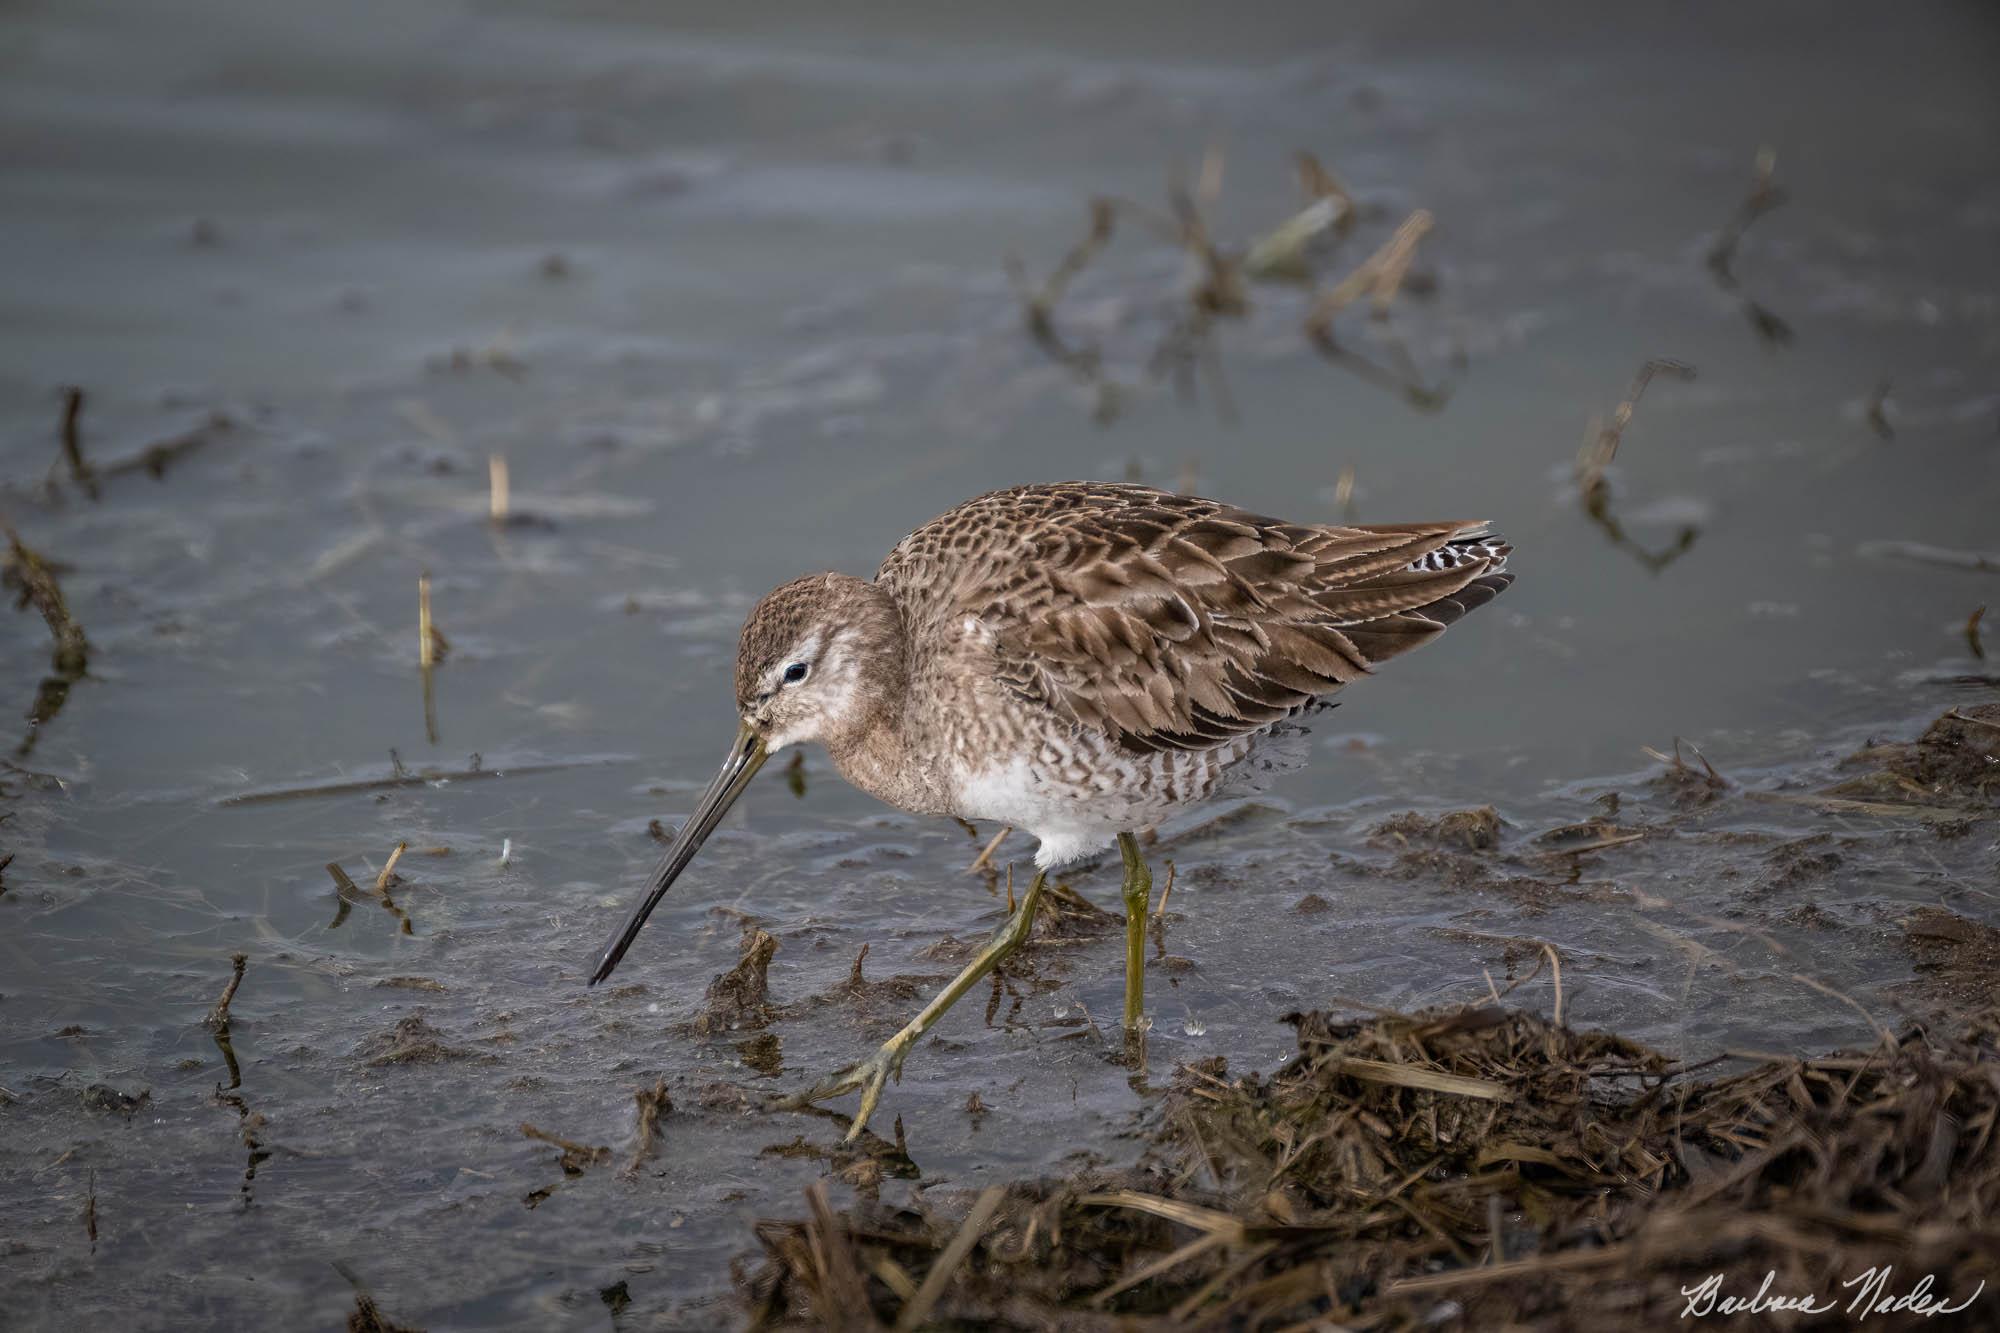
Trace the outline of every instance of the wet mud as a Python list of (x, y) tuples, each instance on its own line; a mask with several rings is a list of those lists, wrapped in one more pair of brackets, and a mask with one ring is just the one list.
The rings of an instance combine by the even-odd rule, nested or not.
[[(1008, 1321), (1599, 1327), (1671, 1317), (1670, 1288), (1717, 1264), (1810, 1287), (1844, 1265), (1931, 1266), (1957, 1295), (1991, 1213), (1999, 711), (1991, 649), (2000, 215), (1984, 16), (1774, 6), (1504, 23), (1472, 5), (1201, 11), (786, 11), (780, 23), (539, 3), (341, 11), (203, 0), (199, 18), (111, 1), (13, 7), (0, 21), (0, 128), (13, 151), (0, 309), (0, 698), (16, 711), (0, 738), (0, 1306), (9, 1325), (646, 1328)], [(587, 967), (727, 738), (733, 636), (758, 592), (813, 567), (867, 572), (911, 526), (980, 490), (1078, 475), (1140, 478), (1311, 521), (1491, 517), (1515, 544), (1521, 579), (1500, 605), (1317, 717), (1306, 771), (1153, 834), (1147, 1031), (1121, 1032), (1117, 857), (1067, 869), (1026, 945), (921, 1042), (858, 1143), (842, 1143), (850, 1101), (799, 1113), (773, 1104), (882, 1042), (991, 935), (1028, 872), (1027, 836), (885, 812), (806, 753), (750, 790), (609, 987), (586, 988)]]

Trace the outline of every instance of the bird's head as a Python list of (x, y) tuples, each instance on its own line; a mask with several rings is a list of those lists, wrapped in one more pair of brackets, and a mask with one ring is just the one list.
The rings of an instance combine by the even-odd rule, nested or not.
[(807, 576), (784, 585), (765, 596), (750, 613), (739, 638), (735, 674), (736, 702), (743, 725), (763, 738), (768, 753), (799, 742), (829, 740), (867, 721), (883, 696), (883, 656), (896, 652), (898, 623), (893, 605), (877, 586), (847, 575), (827, 573)]
[(647, 894), (604, 950), (590, 980), (593, 985), (611, 975), (650, 914), (769, 756), (788, 746), (807, 741), (834, 742), (868, 728), (901, 690), (901, 620), (893, 602), (879, 586), (844, 574), (822, 573), (798, 579), (767, 594), (750, 613), (739, 638), (734, 678), (739, 729), (718, 773), (698, 801), (653, 872)]

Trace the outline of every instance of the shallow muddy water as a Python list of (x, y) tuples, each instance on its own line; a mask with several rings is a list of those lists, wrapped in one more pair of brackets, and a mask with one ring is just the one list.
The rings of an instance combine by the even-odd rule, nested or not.
[[(710, 1327), (734, 1319), (727, 1263), (828, 1164), (787, 1145), (835, 1143), (832, 1121), (743, 1111), (731, 1088), (789, 1089), (862, 1053), (919, 1004), (892, 986), (842, 990), (863, 943), (867, 978), (942, 980), (1003, 909), (964, 829), (876, 807), (809, 754), (796, 792), (773, 765), (669, 898), (609, 989), (582, 986), (598, 947), (727, 742), (733, 636), (756, 594), (808, 568), (868, 572), (901, 534), (964, 496), (1025, 480), (1134, 476), (1301, 518), (1360, 518), (1491, 517), (1516, 544), (1517, 585), (1443, 641), (1357, 688), (1317, 727), (1315, 765), (1257, 801), (1160, 837), (1177, 882), (1151, 993), (1150, 1078), (1205, 1055), (1267, 1068), (1292, 1049), (1287, 1008), (1472, 999), (1561, 950), (1566, 1013), (1696, 1059), (1729, 1047), (1813, 1051), (1868, 1035), (1843, 993), (1886, 1021), (1916, 1001), (1897, 919), (1919, 903), (1994, 919), (1994, 825), (1942, 838), (1920, 818), (1782, 800), (1841, 779), (1840, 755), (1992, 693), (1961, 627), (2000, 592), (2000, 106), (1991, 79), (2000, 26), (1974, 6), (1906, 18), (1801, 6), (1513, 26), (1475, 6), (1242, 7), (1170, 25), (1144, 7), (844, 10), (527, 3), (337, 6), (20, 3), (0, 12), (0, 513), (55, 566), (91, 658), (53, 718), (9, 733), (0, 793), (0, 1323), (103, 1319), (141, 1327), (337, 1323), (363, 1282), (391, 1317), (419, 1326)], [(1415, 206), (1438, 219), (1388, 326), (1448, 401), (1431, 412), (1318, 356), (1299, 330), (1308, 297), (1270, 284), (1218, 332), (1233, 416), (1205, 378), (1189, 403), (1146, 367), (1186, 276), (1180, 252), (1132, 221), (1068, 290), (1055, 322), (1125, 386), (1116, 420), (1026, 336), (1005, 255), (1039, 278), (1083, 235), (1094, 194), (1150, 204), (1217, 143), (1227, 170), (1206, 214), (1218, 238), (1247, 242), (1298, 208), (1291, 154), (1311, 149), (1356, 192), (1363, 216), (1328, 277), (1361, 260)], [(881, 1182), (884, 1195), (1118, 1158), (1153, 1099), (1108, 1026), (1120, 989), (1117, 935), (1077, 923), (1024, 956), (1011, 995), (969, 997), (884, 1099), (922, 1178)], [(1649, 387), (1610, 473), (1619, 545), (1582, 511), (1571, 472), (1578, 445), (1655, 355), (1699, 370)], [(768, 1028), (695, 1032), (708, 981), (734, 964), (746, 918), (777, 937)], [(1499, 848), (1433, 857), (1392, 815), (1493, 805)], [(1769, 146), (1788, 200), (1745, 231), (1726, 288), (1705, 260)], [(0, 687), (28, 708), (50, 663), (45, 626), (27, 610), (0, 621)], [(1732, 785), (1696, 807), (1641, 749), (1690, 739)], [(421, 572), (451, 651), (435, 673), (432, 740), (415, 660)], [(1553, 859), (1537, 834), (1592, 819), (1660, 834)], [(84, 389), (77, 425), (100, 498), (71, 482), (59, 448), (60, 386)], [(635, 1091), (663, 1077), (676, 1107), (629, 1176)], [(239, 951), (249, 957), (229, 1028), (240, 1088), (203, 1023)], [(401, 841), (394, 911), (367, 895), (343, 908), (328, 861), (366, 888)], [(614, 1154), (570, 1179), (523, 1121)], [(488, 456), (509, 460), (515, 522), (488, 523)], [(1384, 358), (1384, 332), (1356, 309), (1339, 326), (1348, 345)], [(1940, 565), (1912, 547), (1987, 553), (1987, 570)], [(1115, 865), (1071, 877), (1112, 907)]]

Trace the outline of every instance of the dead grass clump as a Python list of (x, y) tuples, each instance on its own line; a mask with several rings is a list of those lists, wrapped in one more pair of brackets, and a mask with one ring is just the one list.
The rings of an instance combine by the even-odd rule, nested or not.
[(2000, 990), (2000, 929), (1942, 908), (1927, 905), (1916, 908), (1902, 922), (1904, 947), (1914, 961), (1917, 976), (1906, 989), (1920, 997), (1962, 1011), (1989, 1002)]
[[(1650, 781), (1651, 786), (1669, 799), (1676, 809), (1686, 811), (1708, 805), (1719, 797), (1730, 785), (1696, 747), (1676, 736), (1672, 753), (1668, 754), (1649, 747), (1642, 747), (1647, 755), (1666, 766), (1665, 770)], [(1682, 752), (1684, 745), (1700, 763), (1699, 769), (1688, 763)]]
[(582, 1144), (545, 1130), (526, 1122), (521, 1122), (520, 1130), (524, 1137), (549, 1144), (560, 1150), (558, 1164), (564, 1175), (572, 1177), (581, 1175), (587, 1168), (609, 1161), (612, 1154), (608, 1146)]
[(371, 1067), (398, 1065), (439, 1063), (471, 1058), (475, 1054), (471, 1050), (451, 1045), (444, 1040), (445, 1034), (428, 1024), (421, 1011), (400, 1019), (390, 1031), (369, 1037), (355, 1051)]
[(637, 1115), (633, 1153), (622, 1173), (627, 1176), (636, 1175), (651, 1154), (661, 1119), (673, 1111), (673, 1104), (667, 1090), (665, 1079), (661, 1076), (652, 1086), (637, 1088), (634, 1093)]
[(777, 939), (761, 928), (749, 927), (744, 931), (739, 962), (729, 971), (717, 976), (708, 988), (703, 1009), (693, 1022), (694, 1033), (703, 1036), (739, 1028), (760, 1028), (768, 1024), (772, 1016), (768, 990), (768, 968), (779, 946)]
[(1370, 833), (1371, 842), (1399, 847), (1420, 844), (1475, 851), (1491, 850), (1498, 845), (1502, 822), (1492, 806), (1450, 812), (1436, 817), (1427, 817), (1414, 811), (1404, 812), (1380, 823)]
[(1149, 1316), (1213, 1327), (1632, 1326), (1672, 1320), (1713, 1273), (1746, 1299), (1768, 1269), (1775, 1290), (1849, 1304), (1854, 1275), (1894, 1264), (1889, 1296), (1932, 1273), (1932, 1297), (1963, 1301), (1987, 1277), (2000, 1201), (2000, 1015), (1949, 1041), (1916, 1030), (1869, 1052), (1763, 1063), (1740, 1073), (1699, 1081), (1664, 1056), (1613, 1034), (1583, 1033), (1496, 1006), (1349, 1021), (1295, 1014), (1300, 1056), (1277, 1075), (1226, 1080), (1219, 1061), (1183, 1070), (1142, 1163), (1131, 1171), (989, 1190), (967, 1215), (910, 1207), (835, 1214), (817, 1190), (810, 1218), (759, 1224), (764, 1263), (741, 1279), (758, 1327), (908, 1327), (911, 1317), (996, 1328), (1112, 1328)]
[(1934, 720), (1917, 741), (1889, 755), (1888, 769), (1940, 795), (1974, 796), (1988, 800), (2000, 798), (2000, 702), (1953, 708)]

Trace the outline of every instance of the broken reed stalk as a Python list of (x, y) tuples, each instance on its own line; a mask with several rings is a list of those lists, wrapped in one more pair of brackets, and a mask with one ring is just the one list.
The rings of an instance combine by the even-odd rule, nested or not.
[(435, 665), (436, 659), (431, 597), (431, 581), (429, 573), (420, 574), (418, 582), (419, 610), (419, 664), (421, 669), (428, 671)]
[(222, 412), (212, 412), (205, 421), (178, 434), (166, 437), (144, 446), (134, 453), (111, 460), (94, 469), (97, 476), (107, 479), (144, 471), (156, 480), (163, 478), (169, 464), (205, 445), (213, 435), (230, 431), (235, 424), (232, 418)]
[(631, 1158), (620, 1174), (628, 1177), (636, 1175), (644, 1162), (650, 1155), (661, 1117), (672, 1110), (672, 1104), (667, 1092), (665, 1080), (662, 1076), (653, 1086), (636, 1089), (634, 1094), (638, 1115), (635, 1146)]
[(1343, 230), (1351, 226), (1356, 210), (1352, 194), (1336, 175), (1325, 167), (1313, 153), (1301, 150), (1295, 156), (1295, 173), (1301, 189), (1311, 200), (1332, 199), (1341, 205), (1345, 221), (1342, 225)]
[[(328, 928), (336, 928), (346, 920), (352, 905), (367, 896), (336, 861), (324, 866), (335, 884), (340, 905), (335, 919)], [(407, 935), (414, 935), (413, 922), (408, 913), (394, 902), (387, 890), (387, 869), (392, 868), (404, 845), (400, 843), (384, 874), (378, 877), (373, 895), (383, 907), (398, 919), (400, 933)]]
[(996, 851), (1002, 843), (1013, 831), (1012, 826), (1004, 827), (991, 838), (967, 869), (968, 874), (977, 874), (989, 867)]
[(1735, 254), (1748, 228), (1760, 218), (1784, 204), (1788, 198), (1787, 192), (1773, 184), (1776, 156), (1773, 147), (1760, 147), (1756, 156), (1751, 187), (1734, 214), (1718, 235), (1707, 257), (1707, 264), (1725, 290), (1735, 291), (1740, 284), (1732, 271)]
[(1053, 311), (1069, 284), (1115, 234), (1117, 203), (1109, 198), (1097, 197), (1090, 200), (1090, 227), (1084, 238), (1071, 248), (1037, 290), (1028, 291), (1018, 258), (1009, 257), (1009, 269), (1020, 288), (1031, 330), (1039, 336), (1053, 333)]
[(985, 1232), (986, 1226), (1005, 1194), (1004, 1187), (993, 1185), (983, 1190), (954, 1237), (937, 1259), (913, 1298), (901, 1309), (894, 1327), (897, 1333), (910, 1333), (922, 1324), (945, 1291), (955, 1273)]
[(399, 841), (376, 878), (373, 891), (379, 896), (386, 898), (391, 880), (397, 865), (408, 847), (407, 841)]
[(1685, 381), (1693, 381), (1697, 373), (1691, 365), (1670, 358), (1650, 358), (1642, 364), (1625, 398), (1617, 405), (1609, 421), (1595, 428), (1579, 452), (1576, 468), (1578, 482), (1587, 503), (1601, 503), (1605, 492), (1605, 472), (1615, 458), (1622, 438), (1646, 389), (1656, 375), (1667, 374)]
[(1391, 240), (1393, 248), (1384, 259), (1370, 288), (1371, 316), (1378, 320), (1387, 319), (1393, 302), (1400, 291), (1414, 257), (1417, 241), (1433, 226), (1431, 216), (1426, 210), (1419, 210)]
[(502, 454), (491, 454), (489, 458), (489, 519), (495, 526), (503, 526), (510, 520), (510, 484), (508, 462)]
[(1102, 372), (1102, 357), (1096, 346), (1071, 347), (1061, 336), (1054, 323), (1054, 309), (1070, 282), (1114, 236), (1118, 202), (1102, 197), (1090, 201), (1090, 227), (1085, 237), (1069, 251), (1038, 289), (1031, 287), (1019, 256), (1007, 255), (1004, 267), (1022, 303), (1024, 324), (1036, 345), (1095, 392), (1097, 403), (1094, 415), (1101, 424), (1114, 419), (1119, 409), (1119, 386)]
[[(1295, 157), (1295, 172), (1306, 205), (1252, 244), (1244, 256), (1243, 270), (1251, 279), (1309, 284), (1323, 261), (1332, 248), (1350, 232), (1359, 216), (1350, 192), (1310, 152), (1299, 152)], [(1331, 243), (1321, 244), (1330, 235)]]
[(1348, 305), (1365, 294), (1373, 294), (1378, 314), (1385, 314), (1407, 271), (1417, 244), (1434, 226), (1434, 217), (1428, 210), (1418, 209), (1411, 213), (1386, 242), (1338, 283), (1315, 300), (1305, 320), (1305, 328), (1309, 336), (1319, 340), (1330, 336), (1333, 321)]
[(60, 423), (60, 437), (63, 453), (73, 481), (93, 500), (99, 499), (99, 490), (95, 473), (83, 454), (80, 429), (80, 415), (85, 397), (84, 391), (78, 386), (67, 386), (62, 391), (63, 405)]
[(418, 583), (419, 603), (419, 662), (422, 687), (423, 708), (427, 738), (431, 744), (437, 744), (440, 738), (436, 713), (434, 669), (449, 650), (449, 643), (436, 626), (432, 612), (430, 576), (427, 571), (420, 575)]
[(1563, 1016), (1564, 1000), (1562, 985), (1561, 964), (1559, 951), (1551, 944), (1543, 942), (1542, 947), (1549, 959), (1552, 969), (1552, 981), (1554, 994), (1553, 1007), (1553, 1023), (1558, 1027), (1563, 1026)]
[(384, 777), (260, 790), (218, 798), (214, 804), (224, 807), (253, 806), (309, 798), (343, 796), (361, 792), (421, 786), (444, 781), (459, 782), (524, 776), (562, 771), (591, 765), (629, 762), (621, 757), (493, 767), (473, 765), (455, 769), (428, 768), (413, 772), (400, 768)]
[(1772, 184), (1776, 158), (1775, 150), (1765, 146), (1758, 151), (1751, 188), (1735, 214), (1720, 232), (1708, 255), (1707, 262), (1718, 288), (1737, 297), (1744, 314), (1759, 337), (1769, 346), (1775, 348), (1790, 344), (1795, 332), (1787, 321), (1743, 291), (1733, 268), (1736, 252), (1747, 230), (1758, 218), (1782, 205), (1789, 198), (1784, 190)]
[(89, 644), (82, 628), (72, 617), (53, 571), (45, 557), (26, 545), (12, 526), (0, 519), (0, 532), (7, 537), (9, 558), (5, 571), (5, 584), (16, 589), (22, 606), (33, 605), (44, 618), (54, 641), (53, 667), (57, 676), (71, 682), (86, 675)]
[(1342, 466), (1336, 481), (1334, 500), (1335, 505), (1340, 511), (1344, 522), (1351, 523), (1355, 516), (1354, 495), (1356, 479), (1356, 470), (1351, 462)]
[(572, 1158), (584, 1166), (608, 1160), (611, 1154), (608, 1147), (581, 1144), (544, 1130), (528, 1122), (521, 1122), (520, 1129), (525, 1137), (547, 1143), (562, 1150), (566, 1163)]
[(1211, 204), (1219, 198), (1223, 187), (1225, 164), (1225, 153), (1221, 144), (1212, 142), (1205, 148), (1197, 179), (1195, 198), (1203, 204)]
[(232, 974), (221, 994), (204, 1021), (207, 1027), (218, 1032), (227, 1032), (230, 1019), (230, 1006), (247, 970), (247, 954), (239, 952), (231, 955)]

